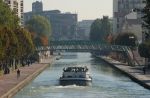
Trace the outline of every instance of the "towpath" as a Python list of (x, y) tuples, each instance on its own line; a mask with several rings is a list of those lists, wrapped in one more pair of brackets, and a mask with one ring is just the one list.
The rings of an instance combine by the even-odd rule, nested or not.
[(122, 72), (129, 76), (130, 78), (146, 88), (150, 89), (150, 70), (146, 70), (146, 74), (144, 74), (143, 69), (142, 70), (143, 66), (127, 66), (127, 64), (123, 63), (120, 62), (112, 59), (108, 57), (99, 57), (101, 58), (108, 63)]
[(50, 65), (48, 64), (51, 64), (54, 59), (52, 56), (51, 58), (45, 59), (42, 60), (41, 63), (35, 63), (29, 66), (27, 66), (19, 68), (20, 70), (20, 76), (17, 80), (17, 73), (16, 71), (9, 73), (11, 74), (0, 76), (0, 98), (10, 98), (21, 89), (28, 83), (33, 79), (39, 74), (47, 67)]

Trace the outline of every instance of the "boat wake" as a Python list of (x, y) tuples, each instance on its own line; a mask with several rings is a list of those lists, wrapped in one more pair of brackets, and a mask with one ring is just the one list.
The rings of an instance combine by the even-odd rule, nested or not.
[(60, 86), (62, 85), (58, 86), (55, 86), (55, 88), (85, 88), (85, 86), (79, 86), (74, 84), (74, 85)]

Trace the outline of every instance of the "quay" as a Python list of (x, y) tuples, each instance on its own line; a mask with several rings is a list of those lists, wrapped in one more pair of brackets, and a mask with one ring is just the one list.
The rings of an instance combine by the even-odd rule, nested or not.
[(131, 79), (145, 88), (150, 89), (150, 71), (147, 71), (145, 75), (142, 69), (144, 67), (140, 66), (128, 66), (127, 64), (123, 63), (120, 62), (112, 59), (108, 57), (101, 56), (97, 57), (99, 58), (104, 61), (104, 62), (108, 64), (112, 67), (118, 70), (126, 75), (131, 78)]
[(25, 86), (37, 76), (51, 64), (55, 59), (55, 57), (51, 57), (47, 59), (43, 59), (40, 63), (35, 63), (29, 66), (21, 67), (19, 68), (20, 72), (20, 76), (17, 80), (17, 76), (16, 71), (9, 73), (11, 74), (0, 76), (0, 98), (11, 98)]

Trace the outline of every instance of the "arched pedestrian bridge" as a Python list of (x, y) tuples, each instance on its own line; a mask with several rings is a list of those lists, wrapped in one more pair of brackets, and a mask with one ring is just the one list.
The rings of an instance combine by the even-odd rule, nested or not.
[(99, 51), (123, 51), (121, 52), (129, 50), (129, 47), (125, 46), (117, 45), (113, 45), (107, 44), (103, 42), (97, 41), (92, 41), (76, 40), (68, 40), (66, 41), (51, 41), (49, 45), (50, 46), (45, 47), (41, 46), (36, 48), (37, 51), (62, 51), (77, 52), (84, 52)]

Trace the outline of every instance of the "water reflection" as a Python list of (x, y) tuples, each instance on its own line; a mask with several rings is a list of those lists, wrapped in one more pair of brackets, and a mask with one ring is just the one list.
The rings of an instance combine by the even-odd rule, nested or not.
[(99, 60), (101, 59), (95, 58), (91, 60), (91, 66), (92, 64), (94, 68), (98, 70), (96, 71), (98, 71), (102, 74), (111, 75), (117, 77), (124, 77), (124, 75), (119, 71), (114, 70), (116, 69), (111, 68), (111, 66), (107, 64), (103, 61)]

